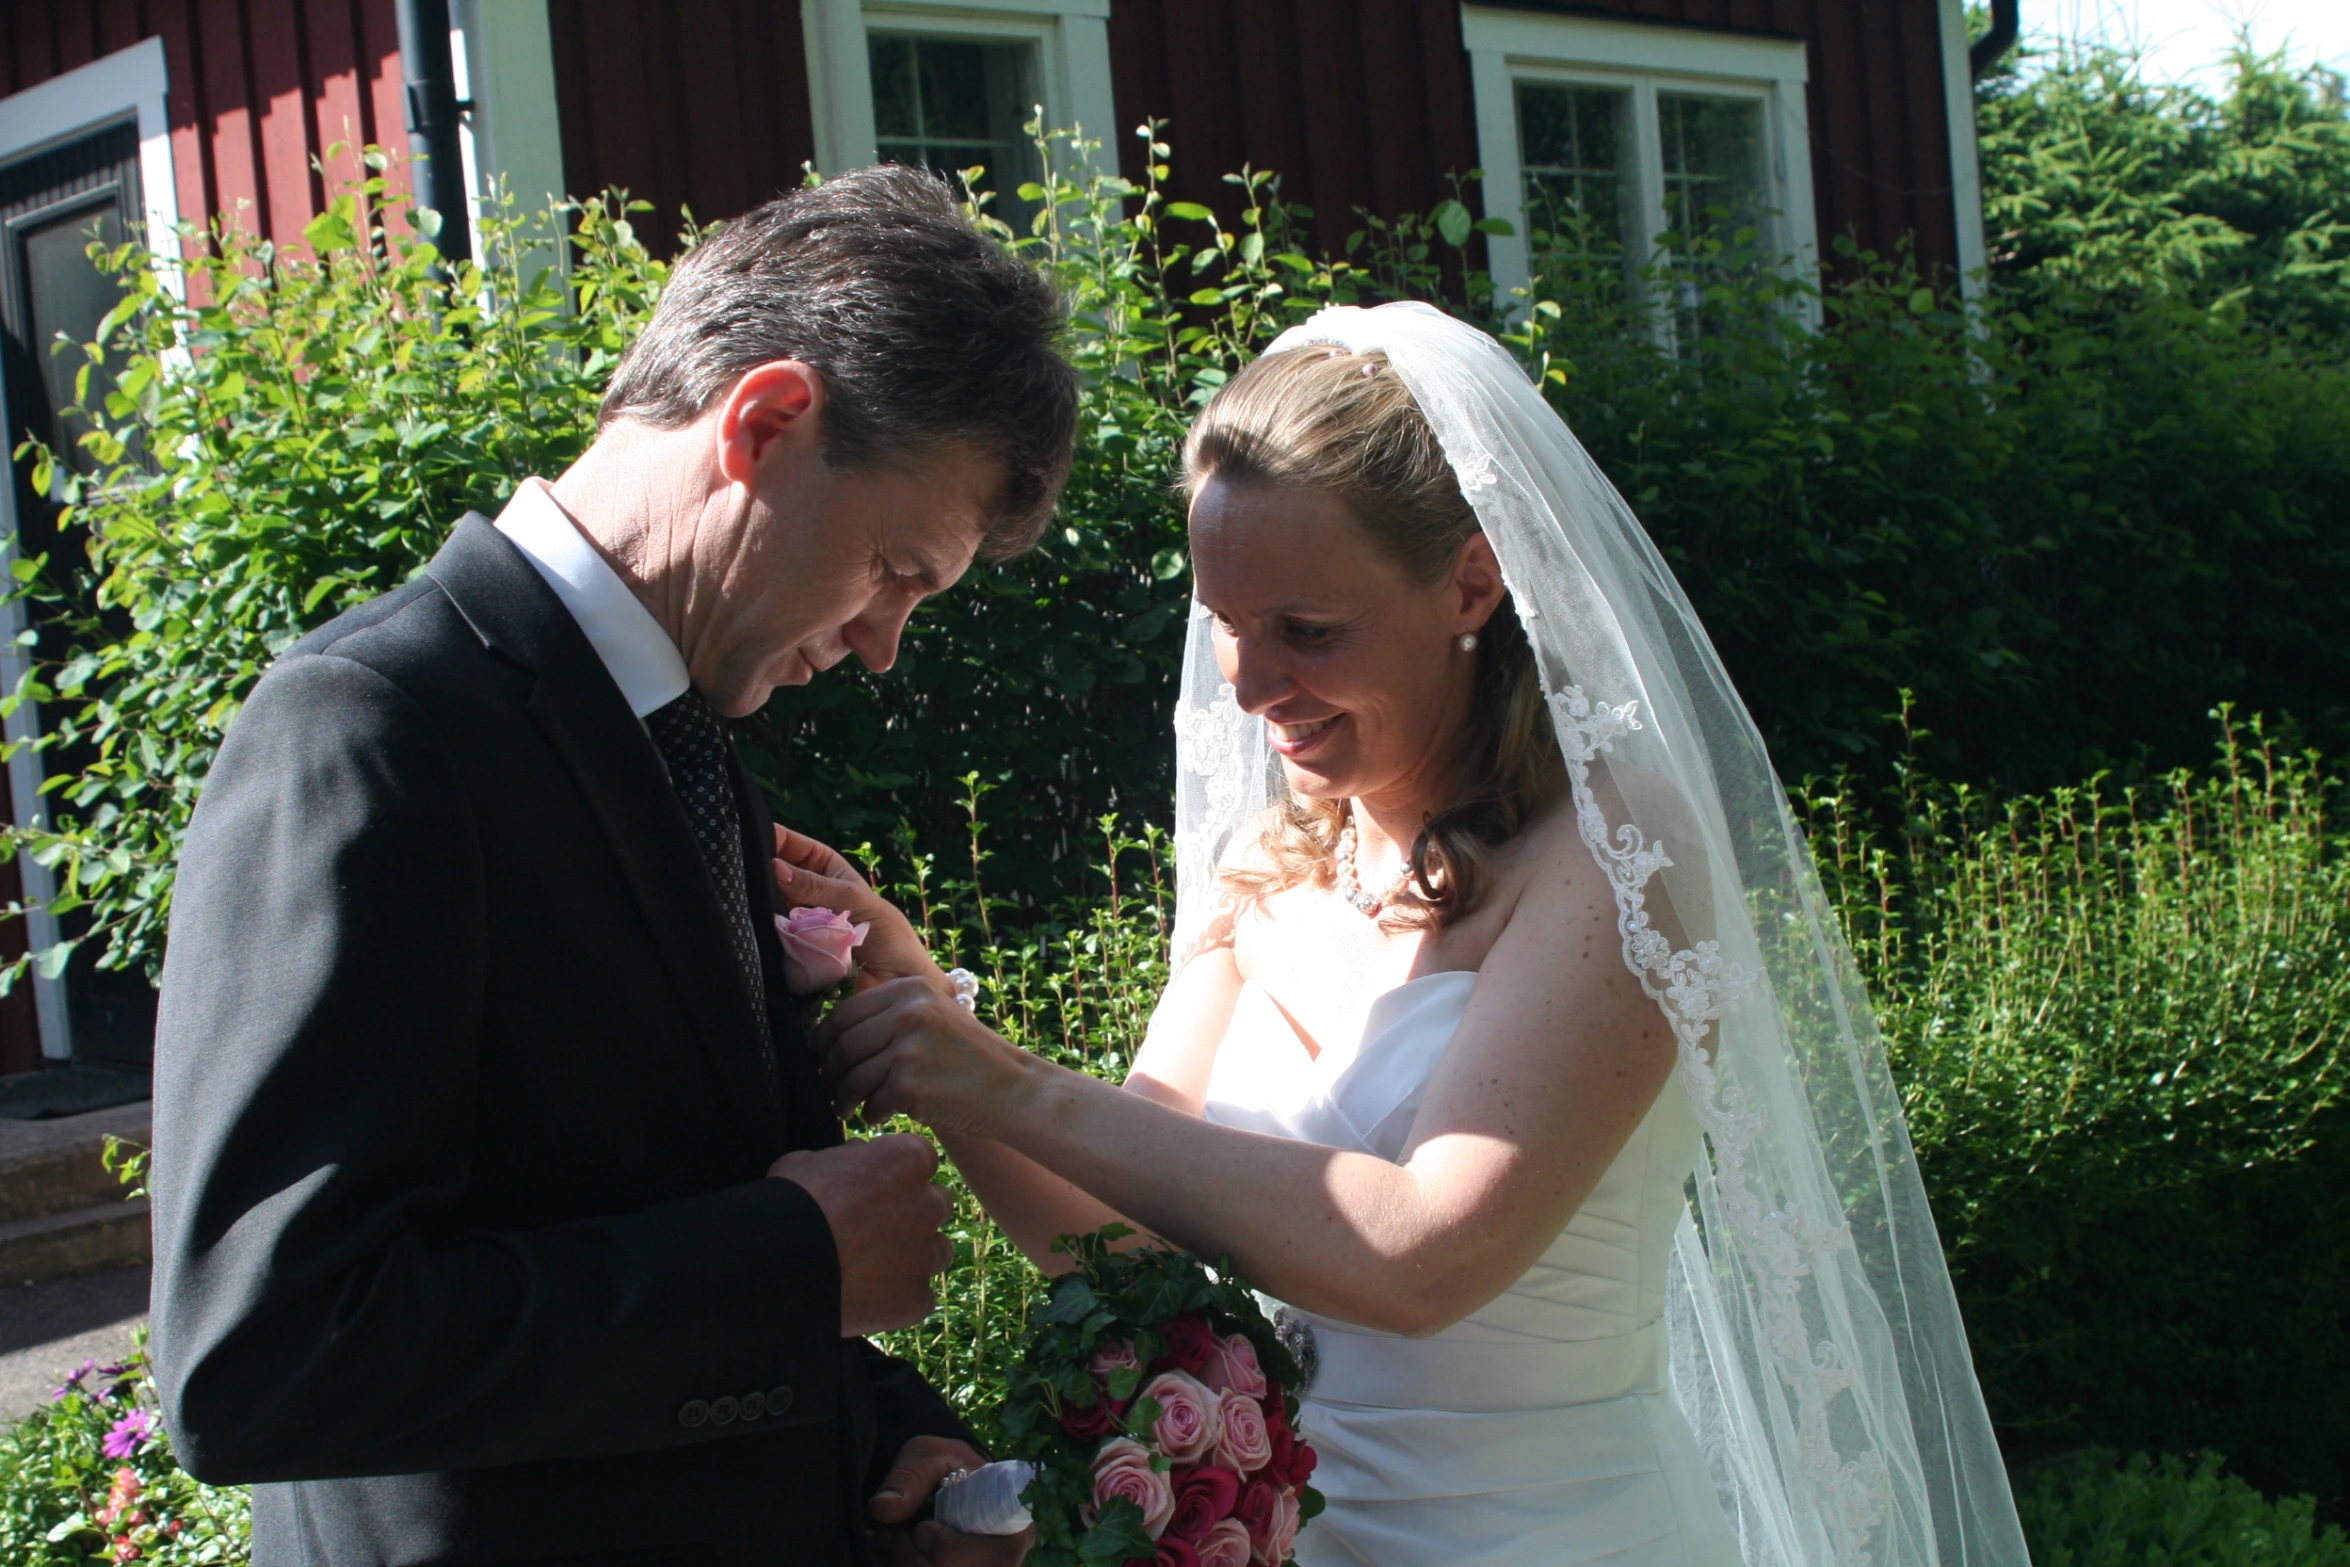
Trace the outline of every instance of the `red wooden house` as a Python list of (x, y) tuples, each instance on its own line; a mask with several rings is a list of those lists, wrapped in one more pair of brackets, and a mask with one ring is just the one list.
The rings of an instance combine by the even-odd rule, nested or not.
[[(451, 41), (468, 186), (496, 172), (524, 199), (622, 185), (660, 209), (646, 233), (670, 233), (681, 207), (704, 220), (730, 216), (798, 182), (804, 163), (836, 169), (882, 158), (1018, 170), (1028, 105), (1099, 136), (1136, 175), (1135, 124), (1161, 117), (1176, 148), (1174, 197), (1224, 204), (1223, 173), (1246, 164), (1282, 171), (1287, 196), (1312, 205), (1323, 244), (1341, 243), (1357, 213), (1425, 210), (1452, 192), (1451, 177), (1483, 169), (1482, 207), (1517, 224), (1571, 202), (1625, 239), (1646, 239), (1710, 203), (1751, 212), (1782, 251), (1807, 256), (1843, 232), (1881, 250), (1907, 239), (1925, 264), (1971, 275), (1984, 257), (1963, 0), (533, 0), (453, 0)], [(46, 435), (66, 391), (45, 347), (60, 331), (85, 334), (109, 301), (81, 251), (89, 227), (165, 237), (176, 220), (223, 213), (280, 242), (294, 241), (359, 145), (407, 141), (407, 80), (431, 76), (429, 37), (401, 55), (401, 0), (0, 0), (0, 408), (11, 447), (27, 430)], [(144, 1059), (152, 1009), (144, 983), (82, 964), (0, 1000), (0, 1071), (50, 1058)], [(0, 494), (0, 528), (45, 548), (49, 509), (20, 468)], [(0, 779), (18, 812), (33, 809), (41, 763), (23, 752)], [(56, 921), (41, 915), (0, 928), (0, 955), (56, 939)], [(1525, 240), (1494, 238), (1488, 259), (1505, 282), (1527, 269)], [(0, 899), (46, 890), (43, 870), (0, 864)], [(29, 705), (8, 721), (15, 738), (39, 723)], [(21, 668), (12, 639), (0, 661), (11, 686)]]

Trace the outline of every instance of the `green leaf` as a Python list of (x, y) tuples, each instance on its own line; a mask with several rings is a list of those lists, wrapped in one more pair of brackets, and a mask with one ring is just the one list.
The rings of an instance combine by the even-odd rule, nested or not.
[(1458, 248), (1465, 245), (1474, 227), (1474, 219), (1465, 205), (1456, 199), (1447, 199), (1438, 205), (1430, 215), (1438, 231), (1449, 245)]
[(1168, 216), (1185, 220), (1214, 222), (1214, 215), (1212, 210), (1200, 204), (1187, 201), (1169, 202), (1165, 209)]

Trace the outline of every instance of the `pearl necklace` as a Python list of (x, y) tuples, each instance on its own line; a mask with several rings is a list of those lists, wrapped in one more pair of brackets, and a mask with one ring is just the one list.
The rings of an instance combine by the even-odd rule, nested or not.
[(1350, 813), (1348, 822), (1342, 829), (1336, 846), (1334, 871), (1337, 891), (1342, 898), (1366, 918), (1376, 918), (1381, 908), (1402, 891), (1413, 873), (1408, 860), (1384, 891), (1375, 895), (1366, 892), (1360, 883), (1356, 867), (1357, 837)]

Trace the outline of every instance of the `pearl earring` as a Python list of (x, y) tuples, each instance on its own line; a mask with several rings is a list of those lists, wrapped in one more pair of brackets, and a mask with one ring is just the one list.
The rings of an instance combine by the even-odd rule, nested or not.
[(1458, 640), (1458, 645), (1461, 651), (1466, 652), (1472, 651), (1476, 648), (1478, 640), (1474, 633), (1463, 633)]

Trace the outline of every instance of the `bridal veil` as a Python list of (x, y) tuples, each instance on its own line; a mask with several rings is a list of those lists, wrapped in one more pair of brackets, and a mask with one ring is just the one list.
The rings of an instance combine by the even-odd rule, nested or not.
[[(1539, 662), (1583, 837), (1614, 888), (1624, 960), (1661, 1008), (1679, 1043), (1678, 1083), (1695, 1108), (1706, 1142), (1678, 1233), (1667, 1308), (1672, 1394), (1696, 1433), (1750, 1567), (2025, 1567), (2027, 1555), (1873, 1013), (1759, 735), (1690, 605), (1633, 513), (1511, 355), (1492, 338), (1423, 304), (1327, 309), (1278, 339), (1272, 351), (1323, 343), (1385, 355), (1426, 416), (1498, 557)], [(1269, 804), (1280, 786), (1262, 721), (1241, 712), (1217, 668), (1207, 621), (1195, 604), (1177, 715), (1177, 953), (1196, 940), (1216, 901), (1216, 866), (1231, 837)], [(1685, 947), (1651, 924), (1649, 904), (1662, 892)]]

